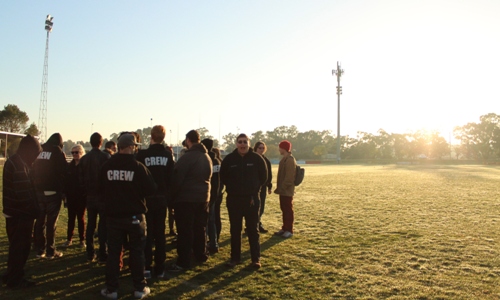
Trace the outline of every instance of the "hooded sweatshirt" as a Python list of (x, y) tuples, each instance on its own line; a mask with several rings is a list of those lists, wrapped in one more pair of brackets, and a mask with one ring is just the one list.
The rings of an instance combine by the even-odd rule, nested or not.
[(62, 193), (64, 190), (64, 181), (68, 164), (65, 155), (62, 151), (63, 141), (61, 135), (58, 133), (54, 133), (47, 141), (46, 143), (42, 145), (42, 151), (38, 156), (34, 163), (34, 169), (35, 187), (37, 191), (41, 191)]
[(20, 217), (22, 216), (34, 218), (38, 216), (39, 209), (33, 182), (31, 177), (32, 171), (31, 166), (38, 155), (42, 150), (38, 141), (30, 135), (26, 135), (21, 141), (17, 152), (6, 161), (3, 171), (3, 213), (8, 217)]

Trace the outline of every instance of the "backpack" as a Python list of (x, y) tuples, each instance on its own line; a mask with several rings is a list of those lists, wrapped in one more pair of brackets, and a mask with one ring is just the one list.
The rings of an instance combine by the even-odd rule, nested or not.
[(296, 168), (295, 176), (294, 185), (297, 186), (301, 184), (304, 178), (305, 174), (305, 169), (297, 165)]

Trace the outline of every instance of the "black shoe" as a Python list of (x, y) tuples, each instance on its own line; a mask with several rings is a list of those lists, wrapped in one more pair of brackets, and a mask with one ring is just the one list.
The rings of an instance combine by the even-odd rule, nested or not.
[(95, 254), (91, 256), (87, 256), (87, 258), (88, 262), (92, 262), (92, 263), (97, 261), (97, 257)]
[(177, 264), (173, 264), (169, 266), (166, 269), (167, 272), (180, 272), (185, 270), (184, 268), (177, 265)]
[(217, 247), (210, 247), (209, 250), (209, 254), (212, 255), (213, 255), (219, 252), (219, 248)]
[(229, 261), (227, 264), (226, 262), (226, 267), (233, 268), (237, 265), (242, 263), (240, 262), (242, 261), (234, 261), (233, 260)]
[(23, 289), (32, 287), (36, 285), (36, 282), (23, 279), (19, 284), (8, 288), (17, 289)]
[(262, 233), (268, 233), (268, 229), (267, 231), (262, 225), (260, 226), (259, 227), (259, 232)]

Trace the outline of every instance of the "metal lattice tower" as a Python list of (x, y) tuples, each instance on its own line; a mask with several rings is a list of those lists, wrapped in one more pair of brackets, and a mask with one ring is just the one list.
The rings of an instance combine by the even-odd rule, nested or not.
[(45, 25), (45, 29), (47, 32), (45, 52), (44, 62), (42, 83), (41, 92), (39, 113), (38, 128), (40, 132), (40, 141), (45, 143), (47, 136), (47, 98), (48, 76), (48, 65), (49, 43), (49, 36), (53, 26), (53, 18), (50, 14), (46, 16)]
[(340, 133), (340, 96), (342, 93), (342, 86), (340, 86), (340, 80), (344, 72), (344, 70), (340, 68), (340, 64), (341, 63), (337, 62), (337, 68), (336, 70), (332, 70), (332, 75), (337, 76), (337, 88), (336, 86), (337, 91), (336, 93), (338, 97), (338, 103), (337, 134), (337, 163), (340, 164), (340, 152), (341, 154), (340, 147), (341, 143), (340, 138), (341, 138)]

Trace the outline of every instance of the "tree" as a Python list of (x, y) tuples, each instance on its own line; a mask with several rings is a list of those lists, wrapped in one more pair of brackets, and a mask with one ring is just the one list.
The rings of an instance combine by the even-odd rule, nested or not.
[(32, 123), (24, 132), (24, 134), (29, 134), (33, 136), (37, 136), (41, 133), (40, 132), (38, 128), (35, 123)]
[(500, 116), (493, 113), (481, 116), (479, 123), (469, 123), (463, 126), (459, 126), (455, 127), (454, 132), (455, 138), (460, 139), (461, 146), (460, 151), (466, 158), (477, 159), (488, 159), (492, 157), (498, 157), (500, 154)]
[(25, 112), (20, 110), (17, 105), (7, 104), (9, 105), (4, 106), (4, 110), (0, 110), (0, 130), (15, 133), (21, 133), (26, 126), (26, 124), (29, 120), (28, 116)]

